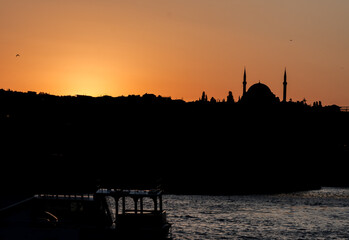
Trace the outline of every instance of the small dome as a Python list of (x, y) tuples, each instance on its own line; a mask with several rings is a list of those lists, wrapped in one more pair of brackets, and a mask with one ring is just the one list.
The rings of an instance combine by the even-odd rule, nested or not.
[(277, 101), (277, 99), (273, 93), (271, 91), (267, 85), (260, 83), (256, 83), (250, 87), (242, 99), (244, 102), (253, 103), (273, 103)]

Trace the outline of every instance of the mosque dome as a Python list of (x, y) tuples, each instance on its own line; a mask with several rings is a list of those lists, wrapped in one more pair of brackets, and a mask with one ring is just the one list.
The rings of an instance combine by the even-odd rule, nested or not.
[(254, 104), (263, 103), (261, 104), (268, 103), (272, 103), (277, 102), (277, 100), (276, 96), (272, 93), (270, 89), (267, 85), (261, 83), (257, 83), (253, 85), (252, 85), (244, 95), (242, 99), (244, 102), (251, 103), (256, 103)]

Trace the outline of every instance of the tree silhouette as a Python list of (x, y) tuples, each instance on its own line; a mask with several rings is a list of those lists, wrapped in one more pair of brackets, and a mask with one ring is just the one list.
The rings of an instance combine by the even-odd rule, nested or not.
[(227, 103), (235, 103), (232, 92), (230, 90), (227, 97)]
[(207, 102), (208, 100), (207, 101), (207, 96), (205, 92), (206, 91), (203, 91), (201, 99), (198, 99), (203, 102)]

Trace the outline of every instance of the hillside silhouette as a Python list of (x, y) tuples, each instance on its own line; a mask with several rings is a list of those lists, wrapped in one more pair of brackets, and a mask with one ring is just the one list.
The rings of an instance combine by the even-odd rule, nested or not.
[(320, 186), (349, 186), (346, 176), (345, 164), (349, 156), (348, 113), (341, 112), (337, 106), (322, 106), (318, 103), (309, 106), (304, 102), (284, 102), (276, 101), (271, 104), (257, 104), (252, 101), (235, 100), (230, 92), (225, 101), (216, 101), (213, 97), (209, 100), (204, 92), (197, 101), (189, 102), (148, 94), (116, 97), (60, 96), (31, 92), (18, 92), (0, 89), (1, 163), (1, 180), (5, 193), (19, 190), (30, 193), (70, 191), (74, 192), (93, 191), (97, 185), (116, 187), (126, 187), (147, 188), (160, 186), (170, 193), (191, 193), (224, 194), (282, 192), (316, 188)]

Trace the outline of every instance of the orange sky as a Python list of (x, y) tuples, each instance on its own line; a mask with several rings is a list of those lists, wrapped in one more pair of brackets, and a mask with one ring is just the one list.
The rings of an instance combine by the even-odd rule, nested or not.
[[(242, 92), (243, 67), (246, 66), (248, 87), (259, 81), (268, 85), (275, 94), (282, 98), (283, 71), (287, 66), (288, 80), (288, 97), (296, 101), (306, 98), (308, 103), (321, 100), (323, 104), (349, 105), (349, 33), (348, 29), (349, 17), (349, 0), (343, 0), (184, 0), (34, 0), (0, 0), (0, 88), (22, 91), (34, 91), (62, 95), (84, 94), (93, 96), (108, 95), (114, 96), (150, 93), (189, 101), (198, 99), (203, 91), (217, 99), (224, 99), (231, 90), (236, 101)], [(21, 56), (15, 57), (18, 52)]]

